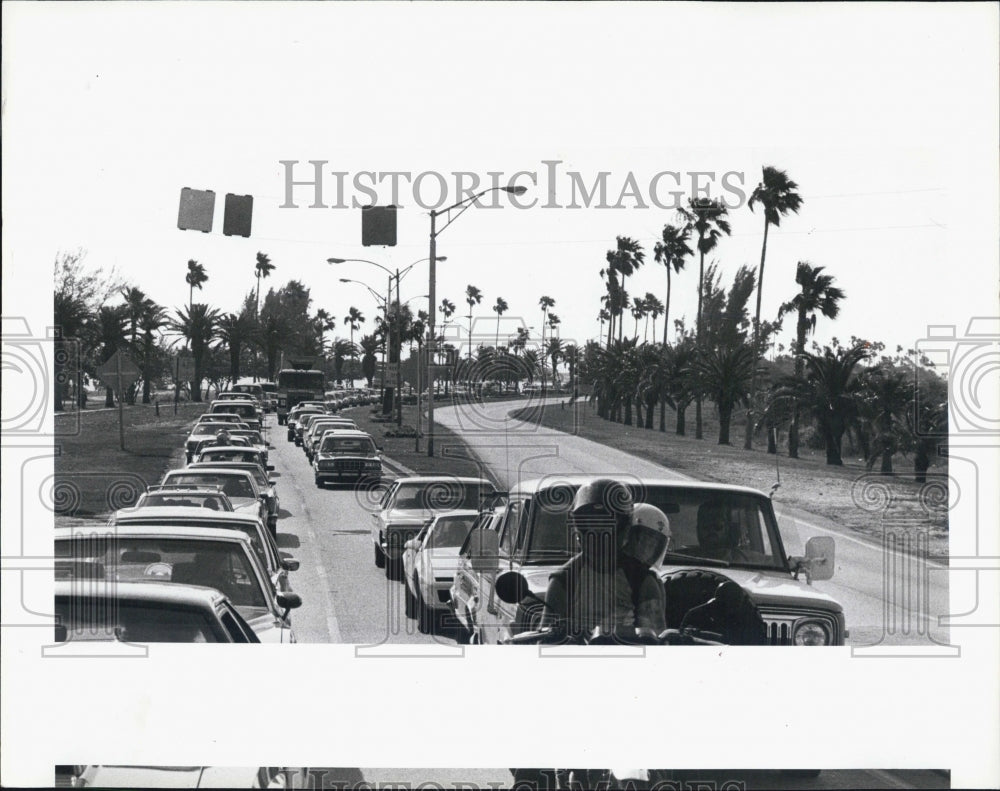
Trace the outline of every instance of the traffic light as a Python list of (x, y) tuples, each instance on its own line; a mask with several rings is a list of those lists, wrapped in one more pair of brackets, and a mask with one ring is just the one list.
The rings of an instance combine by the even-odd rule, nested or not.
[(215, 199), (215, 193), (211, 190), (198, 190), (185, 187), (181, 190), (178, 221), (178, 228), (182, 230), (197, 230), (207, 233), (212, 231)]
[(223, 230), (224, 235), (231, 236), (237, 235), (247, 237), (251, 236), (251, 228), (253, 205), (253, 195), (247, 195), (240, 196), (231, 193), (227, 193), (225, 199), (224, 225)]
[(394, 204), (387, 206), (370, 206), (362, 207), (362, 246), (395, 246), (397, 238), (396, 227), (396, 216), (397, 208)]

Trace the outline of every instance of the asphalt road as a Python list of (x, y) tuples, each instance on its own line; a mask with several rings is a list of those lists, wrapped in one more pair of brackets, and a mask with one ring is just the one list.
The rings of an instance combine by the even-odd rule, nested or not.
[[(906, 646), (908, 652), (947, 652), (948, 629), (938, 626), (938, 618), (950, 612), (945, 567), (932, 563), (925, 565), (914, 562), (914, 556), (896, 547), (886, 548), (848, 534), (831, 521), (782, 507), (780, 489), (774, 501), (786, 547), (792, 553), (813, 535), (830, 535), (836, 539), (836, 571), (832, 580), (814, 583), (815, 587), (840, 601), (845, 610), (850, 646), (875, 653), (898, 654), (897, 647)], [(436, 420), (464, 437), (497, 480), (507, 487), (523, 479), (563, 473), (625, 473), (640, 476), (667, 478), (687, 477), (667, 468), (586, 439), (508, 418), (507, 414), (518, 407), (510, 402), (496, 402), (487, 404), (440, 407), (435, 410)]]

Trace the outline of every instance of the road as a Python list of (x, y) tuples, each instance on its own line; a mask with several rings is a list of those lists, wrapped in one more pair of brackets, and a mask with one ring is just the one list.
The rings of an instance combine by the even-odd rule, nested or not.
[[(948, 630), (937, 625), (938, 617), (949, 613), (947, 575), (938, 564), (923, 566), (914, 562), (913, 555), (897, 550), (883, 552), (882, 547), (847, 534), (828, 520), (782, 507), (780, 490), (774, 501), (786, 547), (793, 552), (813, 535), (833, 535), (836, 540), (836, 573), (832, 580), (814, 583), (816, 588), (833, 596), (843, 605), (850, 635), (848, 641), (858, 651), (897, 653), (896, 647), (907, 646), (906, 653), (947, 653)], [(459, 434), (474, 450), (490, 472), (501, 484), (508, 487), (518, 480), (563, 473), (624, 473), (639, 476), (667, 478), (687, 477), (665, 467), (585, 439), (507, 417), (508, 413), (518, 405), (507, 402), (441, 407), (434, 412), (437, 421)]]

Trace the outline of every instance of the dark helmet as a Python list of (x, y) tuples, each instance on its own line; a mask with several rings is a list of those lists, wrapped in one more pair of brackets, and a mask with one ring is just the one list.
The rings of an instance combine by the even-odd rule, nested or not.
[(634, 499), (631, 491), (625, 484), (611, 479), (600, 478), (583, 485), (576, 493), (571, 509), (572, 524), (579, 532), (609, 531), (614, 529), (617, 541), (624, 540), (634, 509)]
[(216, 435), (216, 439), (220, 441), (229, 441), (229, 433), (224, 429), (218, 431)]

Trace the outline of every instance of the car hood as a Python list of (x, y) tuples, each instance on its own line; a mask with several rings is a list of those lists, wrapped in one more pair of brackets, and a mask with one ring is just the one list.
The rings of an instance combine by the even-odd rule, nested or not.
[[(834, 598), (790, 577), (786, 572), (727, 568), (703, 567), (691, 565), (664, 565), (657, 571), (660, 578), (671, 572), (700, 569), (721, 574), (735, 581), (749, 593), (760, 608), (797, 606), (838, 612), (842, 611), (842, 607)], [(543, 598), (548, 585), (549, 577), (560, 565), (522, 567), (520, 570), (527, 580), (531, 591)]]
[(253, 498), (230, 497), (235, 512), (253, 512), (259, 508), (259, 501)]

